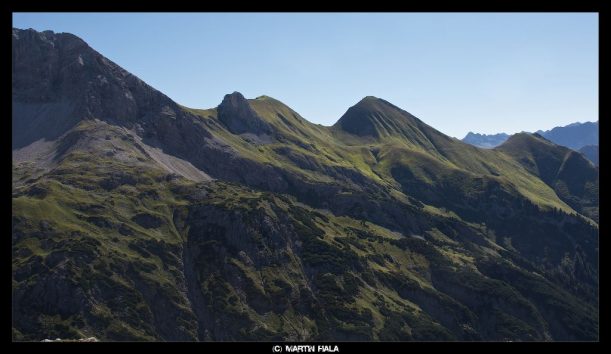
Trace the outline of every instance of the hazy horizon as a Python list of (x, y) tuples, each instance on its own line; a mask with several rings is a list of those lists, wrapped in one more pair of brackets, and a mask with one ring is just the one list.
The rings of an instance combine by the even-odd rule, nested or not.
[(489, 134), (544, 130), (577, 122), (598, 122), (598, 15), (594, 13), (476, 13), (402, 13), (398, 14), (336, 13), (311, 14), (217, 13), (196, 14), (124, 13), (14, 13), (13, 27), (74, 33), (96, 50), (184, 106), (195, 108), (217, 107), (225, 94), (238, 90), (248, 98), (266, 95), (282, 101), (311, 122), (328, 126), (334, 124), (349, 107), (368, 95), (382, 98), (406, 110), (442, 132), (460, 139), (470, 132)]

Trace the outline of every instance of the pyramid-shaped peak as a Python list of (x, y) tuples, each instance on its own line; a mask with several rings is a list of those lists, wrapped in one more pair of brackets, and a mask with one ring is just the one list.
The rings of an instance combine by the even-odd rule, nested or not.
[(375, 96), (366, 96), (360, 100), (355, 106), (358, 107), (368, 107), (374, 109), (383, 107), (396, 109), (400, 110), (400, 108), (385, 100), (377, 97)]
[(375, 96), (369, 95), (367, 96), (366, 96), (359, 102), (372, 102), (376, 101), (381, 100), (381, 99)]
[[(556, 145), (539, 134), (537, 133), (520, 132), (512, 135), (502, 144), (496, 148), (503, 151), (516, 150), (527, 150), (531, 149), (535, 146), (542, 148), (545, 146), (556, 146)], [(562, 149), (564, 147), (558, 147)]]
[(405, 130), (405, 126), (416, 124), (418, 120), (414, 116), (385, 100), (372, 96), (366, 96), (353, 106), (349, 108), (343, 116), (338, 121), (335, 126), (351, 134), (359, 136), (369, 136), (377, 138), (387, 135), (393, 135)]

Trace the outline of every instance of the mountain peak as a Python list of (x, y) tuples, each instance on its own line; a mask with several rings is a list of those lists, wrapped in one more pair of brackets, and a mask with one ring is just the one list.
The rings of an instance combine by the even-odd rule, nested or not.
[(266, 95), (262, 95), (255, 98), (257, 100), (275, 100), (274, 98)]
[(240, 108), (247, 110), (249, 109), (248, 102), (246, 98), (238, 91), (235, 91), (232, 93), (224, 95), (223, 99), (218, 108), (227, 108), (229, 107)]
[(246, 100), (244, 96), (239, 92), (238, 91), (234, 91), (234, 92), (230, 94), (226, 94), (223, 101), (228, 100), (244, 101)]
[(365, 137), (366, 136), (377, 138), (384, 136), (400, 134), (405, 131), (406, 126), (417, 124), (418, 120), (414, 116), (385, 100), (372, 96), (366, 96), (353, 106), (349, 108), (334, 126), (339, 128), (344, 131), (354, 135)]
[[(496, 148), (503, 151), (512, 150), (527, 150), (532, 149), (533, 146), (540, 146), (542, 147), (547, 145), (554, 146), (556, 145), (537, 133), (520, 132), (512, 135), (504, 142)], [(564, 147), (560, 147), (561, 149), (565, 149)]]
[[(48, 141), (55, 140), (82, 120), (93, 118), (132, 127), (136, 124), (149, 125), (151, 129), (156, 129), (166, 118), (173, 119), (187, 116), (171, 99), (128, 72), (96, 51), (80, 38), (70, 33), (56, 33), (52, 31), (39, 32), (32, 29), (24, 30), (13, 28), (12, 49), (13, 147), (23, 147), (42, 138)], [(162, 133), (167, 133), (167, 128)]]
[(381, 101), (385, 101), (375, 96), (369, 95), (364, 97), (356, 104), (361, 103), (372, 102)]
[(13, 28), (12, 33), (14, 40), (29, 41), (27, 42), (35, 41), (53, 48), (59, 47), (65, 51), (84, 48), (89, 48), (88, 44), (83, 40), (74, 34), (62, 32), (56, 32), (49, 30), (39, 32), (31, 28), (23, 29)]
[[(587, 181), (592, 181), (596, 179), (596, 171), (591, 163), (582, 154), (563, 146), (558, 145), (535, 133), (533, 134), (522, 132), (513, 135), (504, 143), (495, 149), (510, 156), (530, 172), (538, 177), (544, 182), (555, 189), (561, 199), (571, 206), (575, 206), (576, 200), (572, 197), (567, 200), (567, 190), (576, 191), (583, 187)], [(561, 181), (564, 189), (556, 189), (558, 181)]]
[(240, 92), (234, 91), (233, 93), (225, 95), (223, 100), (218, 107), (218, 118), (228, 129), (230, 131), (235, 134), (249, 133), (260, 134), (267, 134), (271, 133), (271, 129), (267, 122), (256, 113), (248, 101)]
[(382, 107), (386, 106), (386, 107), (395, 109), (400, 110), (399, 108), (387, 101), (378, 97), (369, 95), (364, 97), (358, 102), (354, 105), (356, 106), (365, 107), (372, 109), (379, 109)]

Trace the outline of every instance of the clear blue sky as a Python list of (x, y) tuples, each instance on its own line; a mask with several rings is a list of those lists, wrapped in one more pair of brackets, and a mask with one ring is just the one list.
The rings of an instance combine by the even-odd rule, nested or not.
[(217, 107), (225, 93), (240, 91), (248, 98), (266, 95), (279, 99), (313, 122), (330, 126), (352, 105), (365, 96), (371, 95), (386, 99), (448, 135), (461, 138), (469, 131), (485, 133), (533, 131), (571, 123), (598, 120), (598, 13), (506, 14), (428, 13), (382, 14), (356, 13), (292, 14), (204, 13), (200, 14), (124, 13), (90, 14), (29, 13), (13, 15), (13, 27), (72, 33), (82, 38), (98, 51), (183, 105), (195, 108)]

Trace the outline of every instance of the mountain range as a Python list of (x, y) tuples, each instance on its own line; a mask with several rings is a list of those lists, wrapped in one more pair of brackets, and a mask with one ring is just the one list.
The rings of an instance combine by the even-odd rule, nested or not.
[(538, 134), (517, 133), (495, 149), (481, 149), (447, 136), (390, 102), (369, 95), (354, 105), (331, 127), (313, 124), (280, 101), (264, 95), (250, 100), (237, 91), (226, 95), (217, 107), (206, 109), (183, 107), (103, 56), (73, 34), (12, 29), (12, 336), (15, 341), (38, 341), (48, 338), (97, 338), (104, 341), (228, 341), (244, 340), (339, 341), (594, 341), (599, 339), (598, 288), (598, 169), (577, 152), (555, 144)]
[[(583, 123), (574, 123), (561, 127), (556, 127), (547, 131), (538, 130), (536, 133), (548, 140), (558, 145), (564, 146), (583, 153), (589, 160), (598, 165), (598, 122), (587, 122)], [(493, 148), (502, 144), (510, 137), (504, 133), (489, 135), (469, 132), (462, 140), (462, 141), (478, 147), (489, 148)]]
[(573, 123), (563, 127), (556, 127), (547, 131), (538, 130), (537, 133), (543, 136), (547, 139), (559, 145), (565, 146), (574, 150), (578, 150), (587, 145), (598, 145), (599, 140), (598, 137), (598, 133), (599, 129), (598, 122)]

